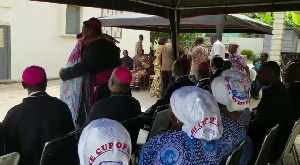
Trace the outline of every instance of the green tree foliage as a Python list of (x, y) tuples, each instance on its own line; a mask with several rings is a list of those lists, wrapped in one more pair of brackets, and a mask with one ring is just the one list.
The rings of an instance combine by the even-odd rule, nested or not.
[[(273, 26), (274, 16), (272, 12), (268, 12), (266, 13), (253, 13), (245, 14), (245, 15), (258, 21), (266, 23)], [(285, 17), (286, 22), (285, 23), (286, 27), (299, 27), (300, 19), (299, 20), (299, 15), (293, 12), (286, 12), (286, 19)]]
[[(179, 45), (180, 47), (184, 47), (185, 46), (185, 42), (188, 41), (189, 43), (190, 44), (195, 41), (196, 38), (200, 36), (204, 37), (205, 34), (201, 33), (179, 33), (178, 39), (179, 41)], [(170, 35), (167, 33), (155, 32), (151, 32), (150, 35), (150, 39), (151, 43), (157, 43), (160, 36), (161, 37), (166, 37), (170, 39)]]

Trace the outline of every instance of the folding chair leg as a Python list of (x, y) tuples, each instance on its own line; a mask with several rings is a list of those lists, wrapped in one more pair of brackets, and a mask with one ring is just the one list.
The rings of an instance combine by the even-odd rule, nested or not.
[(296, 163), (298, 165), (300, 164), (299, 157), (297, 150), (295, 146), (295, 145), (294, 143), (293, 148), (295, 153)]

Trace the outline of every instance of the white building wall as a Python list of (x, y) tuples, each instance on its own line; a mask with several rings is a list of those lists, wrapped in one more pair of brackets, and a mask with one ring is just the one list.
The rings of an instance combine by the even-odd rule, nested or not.
[[(11, 80), (21, 80), (22, 73), (25, 68), (31, 65), (38, 65), (44, 67), (49, 78), (57, 78), (60, 68), (64, 67), (71, 52), (76, 43), (76, 38), (73, 36), (64, 35), (66, 9), (66, 5), (47, 3), (43, 3), (24, 0), (9, 0), (11, 2), (11, 8), (6, 8), (0, 7), (0, 22), (7, 22), (11, 27)], [(135, 45), (138, 39), (138, 34), (143, 34), (145, 39), (143, 44), (146, 53), (149, 52), (150, 44), (150, 32), (129, 30), (123, 29), (122, 32), (122, 39), (118, 39), (120, 42), (119, 47), (120, 45), (121, 50), (127, 49), (132, 57), (134, 55)], [(96, 17), (101, 16), (101, 9), (91, 8), (81, 8), (81, 22), (90, 18), (91, 17)]]
[(223, 36), (222, 43), (226, 44), (235, 43), (239, 45), (239, 51), (246, 50), (251, 50), (257, 55), (258, 55), (263, 52), (263, 48), (264, 38), (231, 38), (224, 37)]

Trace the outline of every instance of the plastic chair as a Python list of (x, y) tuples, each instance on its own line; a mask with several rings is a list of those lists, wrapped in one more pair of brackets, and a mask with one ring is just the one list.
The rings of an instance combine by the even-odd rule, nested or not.
[(19, 153), (15, 152), (8, 154), (0, 157), (0, 165), (18, 165), (18, 164), (20, 157)]
[(264, 142), (263, 141), (262, 147), (260, 151), (256, 160), (255, 165), (263, 165), (268, 164), (268, 159), (271, 152), (272, 145), (276, 137), (278, 129), (278, 123), (276, 126), (270, 129), (265, 137)]
[(242, 141), (240, 145), (233, 151), (232, 152), (228, 158), (227, 157), (226, 165), (239, 165), (240, 163), (240, 159), (242, 156), (243, 150), (242, 150), (245, 144), (245, 140), (243, 141)]
[(300, 132), (300, 119), (297, 121), (296, 121), (293, 128), (290, 136), (288, 140), (285, 148), (280, 159), (278, 160), (284, 165), (285, 163), (285, 159), (284, 159), (286, 155), (287, 155), (291, 152), (292, 152), (295, 163), (296, 164), (300, 164), (298, 156), (298, 153), (295, 147), (294, 143), (296, 139), (297, 135), (298, 136)]
[(154, 119), (152, 123), (153, 123), (150, 129), (150, 131), (145, 130), (141, 129), (139, 133), (139, 136), (137, 141), (137, 145), (141, 146), (144, 145), (147, 140), (152, 137), (156, 135), (158, 131), (160, 131), (162, 129), (167, 130), (169, 127), (169, 121), (167, 116), (168, 114), (169, 109), (167, 109), (162, 111), (156, 112), (155, 116), (154, 114)]
[(41, 157), (40, 164), (41, 165), (62, 165), (71, 164), (78, 165), (79, 163), (79, 159), (77, 149), (78, 151), (78, 143), (82, 130), (78, 130), (70, 133), (65, 136), (52, 141), (45, 144), (43, 152)]

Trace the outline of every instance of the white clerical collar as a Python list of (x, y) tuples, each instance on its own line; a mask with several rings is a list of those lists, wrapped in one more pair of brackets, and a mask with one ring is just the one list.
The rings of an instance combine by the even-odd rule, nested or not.
[(32, 96), (38, 93), (47, 93), (44, 91), (35, 91), (37, 92), (33, 92), (28, 95), (28, 97), (34, 97)]

